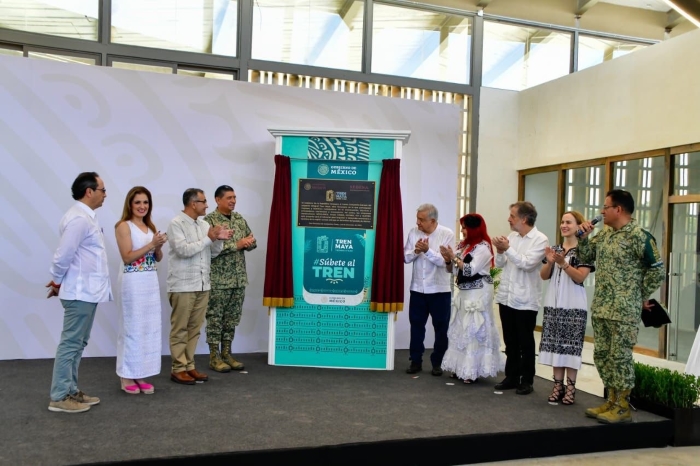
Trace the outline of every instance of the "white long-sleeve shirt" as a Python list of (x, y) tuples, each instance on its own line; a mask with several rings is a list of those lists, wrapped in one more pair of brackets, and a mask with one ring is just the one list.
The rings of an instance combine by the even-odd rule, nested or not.
[(167, 284), (167, 292), (186, 292), (207, 291), (211, 289), (210, 274), (211, 258), (216, 256), (222, 251), (223, 241), (212, 242), (208, 235), (210, 225), (205, 221), (200, 219), (194, 220), (182, 211), (170, 222), (167, 232), (169, 247), (169, 258)]
[(511, 232), (508, 237), (509, 247), (504, 254), (496, 254), (495, 263), (497, 267), (503, 268), (501, 279), (496, 296), (496, 302), (518, 310), (531, 310), (538, 311), (540, 307), (542, 286), (542, 282), (539, 273), (545, 253), (545, 248), (549, 245), (547, 237), (534, 226), (526, 235), (522, 236), (516, 232)]
[(59, 224), (60, 239), (58, 248), (55, 252), (50, 270), (53, 282), (61, 285), (58, 297), (64, 300), (76, 300), (93, 303), (112, 301), (112, 295), (103, 232), (97, 220), (95, 211), (82, 202), (76, 202), (64, 215)]
[[(440, 246), (454, 246), (454, 233), (449, 229), (438, 224), (435, 230), (429, 235), (419, 230), (416, 226), (410, 230), (404, 249), (404, 260), (406, 264), (413, 263), (413, 269), (410, 290), (427, 294), (451, 291), (451, 274), (446, 273), (446, 263), (440, 252)], [(418, 239), (428, 239), (429, 250), (425, 253), (415, 254), (414, 249)]]

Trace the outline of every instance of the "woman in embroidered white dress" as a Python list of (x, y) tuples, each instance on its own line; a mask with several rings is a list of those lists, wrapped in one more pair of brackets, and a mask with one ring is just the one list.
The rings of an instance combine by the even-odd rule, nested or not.
[(453, 372), (453, 378), (461, 379), (467, 384), (477, 382), (479, 377), (494, 377), (504, 369), (505, 358), (500, 350), (500, 337), (493, 318), (493, 304), (494, 288), (490, 270), (493, 265), (493, 255), (491, 242), (484, 219), (478, 214), (468, 214), (460, 219), (463, 240), (458, 244), (456, 252), (449, 247), (441, 247), (441, 252), (446, 262), (448, 272), (455, 274), (458, 291), (453, 298), (452, 310), (448, 333), (448, 347), (442, 362), (442, 369)]
[(151, 220), (152, 198), (150, 191), (144, 187), (138, 186), (131, 189), (126, 197), (121, 220), (115, 226), (117, 243), (123, 264), (120, 276), (120, 324), (117, 345), (117, 374), (120, 378), (122, 390), (129, 394), (154, 394), (154, 387), (144, 379), (160, 373), (161, 365), (161, 309), (160, 294), (156, 263), (163, 258), (162, 246), (167, 240), (166, 234), (158, 231)]
[[(583, 282), (594, 269), (592, 265), (580, 264), (576, 254), (578, 242), (576, 234), (584, 218), (579, 212), (570, 211), (563, 214), (560, 225), (563, 244), (545, 250), (544, 266), (540, 270), (541, 279), (551, 280), (544, 300), (543, 328), (539, 351), (539, 363), (552, 366), (554, 383), (552, 392), (548, 399), (550, 404), (556, 404), (560, 401), (565, 405), (572, 405), (575, 401), (575, 385), (578, 371), (581, 366), (581, 358), (586, 327), (588, 304)], [(563, 386), (565, 374), (567, 385)]]

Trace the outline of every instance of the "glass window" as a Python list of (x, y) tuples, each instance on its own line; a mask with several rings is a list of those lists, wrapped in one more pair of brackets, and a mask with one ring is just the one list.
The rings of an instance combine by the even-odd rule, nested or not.
[(683, 195), (700, 194), (700, 152), (692, 152), (688, 153), (683, 153), (675, 155), (674, 168), (674, 195)]
[(49, 60), (62, 62), (67, 63), (87, 65), (96, 65), (96, 59), (92, 57), (51, 53), (40, 52), (32, 51), (28, 51), (28, 58)]
[(174, 66), (160, 65), (153, 65), (141, 63), (124, 62), (113, 60), (110, 66), (116, 68), (132, 70), (139, 71), (143, 71), (159, 73), (164, 74), (173, 74), (174, 70)]
[(237, 0), (112, 0), (112, 16), (111, 41), (117, 43), (165, 49), (205, 53), (229, 56), (235, 56), (237, 44)]
[(580, 70), (614, 59), (627, 54), (647, 47), (647, 44), (639, 44), (610, 39), (586, 36), (579, 36), (578, 65), (577, 69)]
[[(591, 219), (599, 214), (605, 198), (604, 184), (605, 172), (604, 165), (587, 167), (566, 170), (565, 176), (566, 181), (565, 192), (565, 211), (579, 211), (585, 219)], [(593, 299), (595, 284), (595, 274), (591, 272), (584, 283), (589, 309)], [(591, 321), (591, 315), (589, 311), (585, 335), (593, 337), (593, 332)], [(597, 233), (603, 225), (600, 225), (593, 234)]]
[[(535, 207), (538, 213), (535, 225), (539, 231), (546, 235), (549, 240), (550, 245), (556, 244), (560, 221), (557, 214), (558, 202), (557, 196), (552, 194), (558, 192), (558, 172), (545, 172), (525, 176), (525, 185), (524, 200), (531, 202)], [(545, 279), (542, 284), (542, 297), (546, 296), (550, 281)], [(536, 320), (536, 325), (542, 326), (544, 312), (538, 312)], [(543, 310), (543, 298), (540, 310)]]
[(543, 29), (485, 21), (484, 26), (484, 43), (482, 85), (488, 87), (513, 90), (520, 90), (535, 86), (568, 74), (570, 69), (571, 34)]
[(472, 19), (468, 17), (458, 16), (379, 4), (375, 4), (373, 12), (372, 73), (377, 73), (464, 84), (468, 84), (470, 78)]
[(178, 67), (177, 72), (178, 75), (183, 75), (197, 77), (203, 77), (212, 79), (216, 79), (227, 80), (231, 81), (235, 79), (235, 75), (233, 71), (229, 72), (222, 71), (215, 71), (206, 69), (184, 68)]
[(271, 61), (359, 71), (362, 66), (362, 46), (364, 2), (360, 0), (355, 1), (321, 0), (256, 0), (254, 4), (252, 58)]
[[(631, 193), (635, 202), (635, 209), (633, 216), (641, 227), (650, 232), (655, 238), (660, 252), (662, 247), (663, 223), (663, 201), (664, 169), (665, 161), (664, 157), (651, 157), (640, 159), (616, 162), (613, 168), (613, 189), (624, 189)], [(640, 322), (637, 346), (647, 348), (657, 352), (659, 345), (659, 329), (652, 327), (647, 328)], [(658, 289), (651, 297), (660, 301), (660, 293)]]
[(30, 32), (96, 41), (98, 32), (98, 16), (99, 0), (21, 0), (23, 1), (0, 2), (0, 27)]

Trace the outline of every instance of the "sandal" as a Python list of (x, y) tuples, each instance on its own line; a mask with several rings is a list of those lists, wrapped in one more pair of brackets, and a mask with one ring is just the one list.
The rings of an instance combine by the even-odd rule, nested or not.
[(567, 405), (573, 405), (575, 402), (575, 395), (576, 393), (575, 382), (568, 377), (567, 378), (566, 393), (562, 400), (562, 404)]
[(474, 384), (478, 382), (478, 379), (466, 379), (462, 382), (464, 382), (464, 384)]
[(562, 400), (565, 394), (565, 389), (563, 384), (563, 380), (559, 380), (553, 377), (554, 384), (551, 395), (548, 398), (548, 402), (553, 405), (557, 405), (560, 400)]

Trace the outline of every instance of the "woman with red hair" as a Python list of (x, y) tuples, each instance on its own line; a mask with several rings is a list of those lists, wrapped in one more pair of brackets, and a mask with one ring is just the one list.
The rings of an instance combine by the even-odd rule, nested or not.
[(467, 384), (477, 382), (479, 377), (494, 377), (504, 369), (504, 358), (500, 350), (501, 339), (493, 319), (493, 304), (494, 288), (490, 270), (494, 266), (491, 242), (483, 216), (476, 214), (467, 214), (460, 219), (463, 240), (457, 245), (457, 250), (453, 251), (451, 247), (441, 247), (441, 252), (446, 262), (447, 271), (454, 274), (458, 290), (453, 299), (452, 312), (448, 332), (448, 348), (442, 363), (442, 369), (453, 372), (453, 377), (461, 379)]

